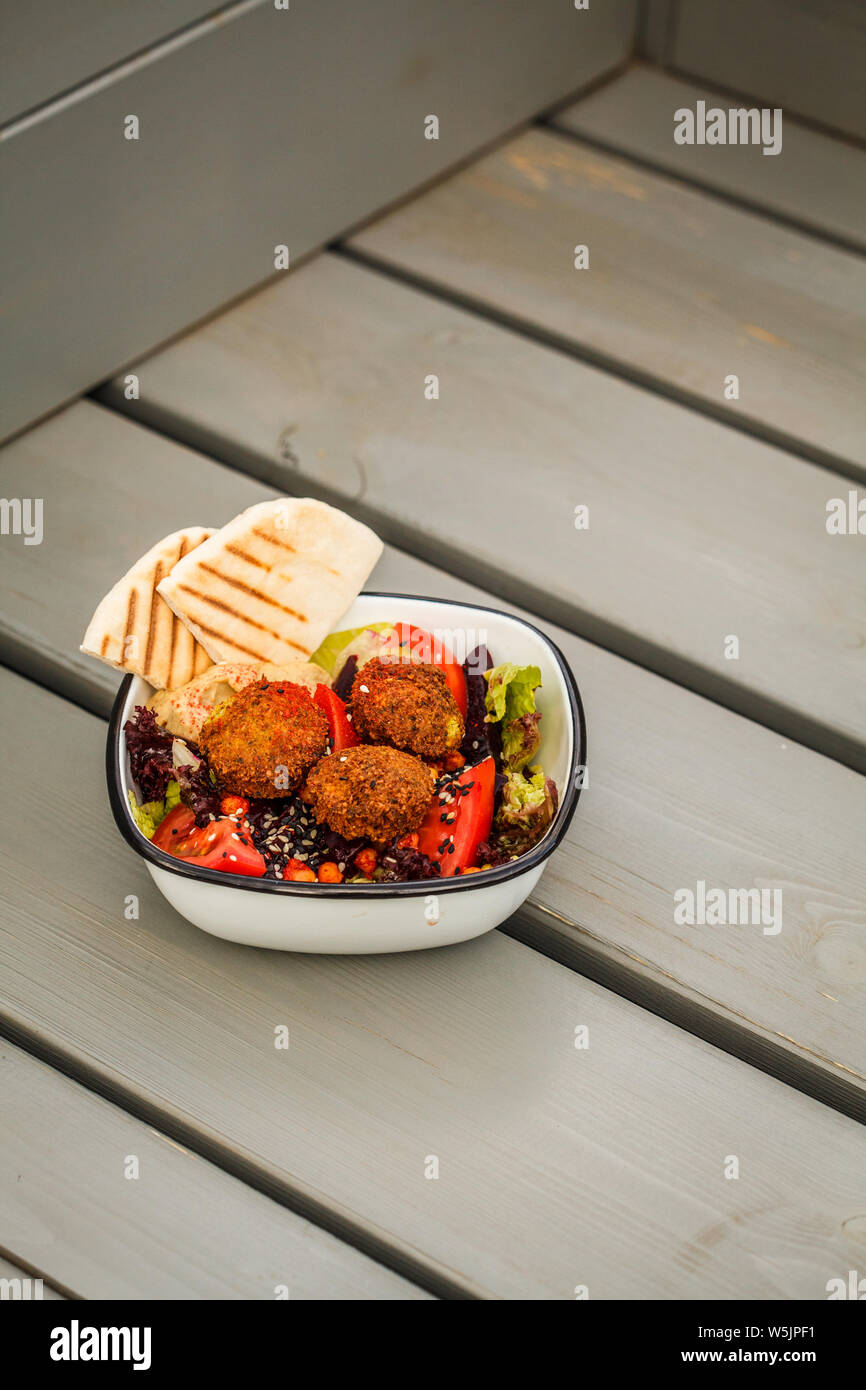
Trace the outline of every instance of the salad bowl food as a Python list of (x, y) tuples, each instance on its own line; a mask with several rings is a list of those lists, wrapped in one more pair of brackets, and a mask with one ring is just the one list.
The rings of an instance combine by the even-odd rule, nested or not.
[[(421, 827), (421, 846), (431, 858), (408, 849), (400, 858), (406, 872), (396, 870), (394, 852), (380, 851), (380, 868), (365, 879), (360, 864), (377, 862), (375, 850), (350, 860), (350, 841), (333, 834), (330, 841), (342, 845), (316, 873), (315, 864), (327, 856), (305, 848), (315, 841), (287, 836), (276, 810), (257, 820), (236, 809), (233, 821), (199, 815), (200, 832), (221, 850), (180, 857), (169, 837), (174, 818), (192, 817), (181, 805), (169, 813), (162, 804), (157, 831), (146, 823), (148, 808), (132, 773), (126, 732), (156, 689), (142, 674), (128, 673), (115, 700), (107, 741), (107, 780), (112, 811), (121, 834), (144, 861), (157, 888), (183, 917), (211, 934), (248, 945), (308, 953), (375, 953), (423, 949), (472, 939), (499, 925), (523, 904), (567, 830), (578, 801), (586, 757), (585, 720), (576, 681), (560, 651), (539, 629), (518, 617), (490, 608), (400, 594), (360, 592), (339, 622), (340, 630), (373, 632), (394, 624), (402, 631), (430, 633), (447, 649), (490, 654), (486, 666), (518, 671), (536, 668), (541, 682), (524, 707), (538, 710), (529, 721), (545, 772), (535, 777), (552, 808), (543, 831), (513, 858), (485, 849), (480, 864), (460, 844), (460, 829), (473, 815), (488, 758), (476, 764), (469, 742), (465, 764), (446, 774), (434, 761), (436, 795), (434, 833)], [(321, 764), (341, 775), (346, 756), (332, 736)], [(326, 638), (308, 660), (326, 663), (341, 639)], [(267, 868), (244, 866), (245, 855), (265, 864), (258, 851), (276, 846)], [(363, 663), (355, 678), (355, 701), (370, 690), (360, 680)], [(272, 688), (282, 696), (289, 677), (274, 677)], [(228, 839), (217, 839), (220, 824), (228, 826)], [(486, 843), (490, 819), (477, 834)], [(418, 834), (403, 838), (418, 846)], [(434, 684), (430, 701), (440, 698)], [(391, 867), (383, 880), (382, 863)], [(537, 770), (527, 765), (526, 779)]]

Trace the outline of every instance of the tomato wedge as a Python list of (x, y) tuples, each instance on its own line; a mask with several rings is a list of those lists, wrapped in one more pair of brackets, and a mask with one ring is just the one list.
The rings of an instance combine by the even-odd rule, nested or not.
[(255, 849), (248, 831), (244, 826), (227, 817), (217, 819), (203, 827), (196, 826), (193, 812), (184, 805), (178, 805), (166, 816), (157, 829), (152, 842), (158, 848), (175, 857), (192, 862), (201, 867), (249, 876), (263, 876), (267, 866), (264, 857)]
[(448, 648), (437, 638), (427, 631), (409, 624), (397, 623), (397, 628), (401, 647), (408, 647), (411, 658), (439, 666), (454, 697), (461, 715), (465, 721), (468, 704), (468, 696), (465, 675), (462, 667)]
[(312, 700), (325, 714), (328, 720), (330, 736), (333, 744), (333, 752), (339, 752), (360, 742), (352, 723), (348, 716), (345, 704), (333, 690), (322, 683), (318, 683)]
[[(478, 844), (488, 839), (492, 823), (495, 780), (495, 765), (492, 756), (472, 767), (465, 768), (451, 786), (454, 800), (443, 803), (437, 794), (419, 831), (419, 850), (439, 865), (441, 877), (446, 877), (476, 865)], [(454, 816), (453, 822), (442, 818)]]

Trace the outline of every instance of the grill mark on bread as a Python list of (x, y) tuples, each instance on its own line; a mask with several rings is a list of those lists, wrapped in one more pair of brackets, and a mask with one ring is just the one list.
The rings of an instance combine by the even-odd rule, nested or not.
[(237, 589), (258, 600), (276, 607), (281, 611), (301, 622), (308, 623), (308, 618), (304, 615), (240, 580), (227, 576), (217, 569), (204, 562), (199, 562), (199, 568), (221, 580), (225, 584)]
[(128, 660), (126, 646), (127, 639), (130, 635), (135, 621), (137, 602), (137, 590), (133, 585), (130, 590), (127, 608), (127, 613), (124, 630), (124, 634), (121, 643), (121, 660)]
[(239, 560), (246, 560), (246, 564), (254, 564), (257, 570), (270, 570), (271, 567), (266, 560), (260, 560), (258, 555), (250, 555), (249, 550), (242, 550), (239, 545), (235, 545), (231, 541), (227, 541), (224, 548), (228, 550), (229, 555), (237, 555)]
[(155, 609), (156, 587), (163, 577), (163, 565), (160, 560), (156, 566), (153, 579), (149, 591), (150, 600), (147, 625), (148, 631), (144, 664), (144, 671), (149, 672), (159, 613)]
[(266, 570), (270, 570), (270, 565), (245, 551), (238, 545), (231, 543), (225, 543), (225, 550), (253, 566)]
[(280, 540), (270, 532), (261, 529), (257, 527), (251, 528), (252, 533), (265, 541), (288, 551), (292, 553), (296, 553), (296, 548), (286, 541)]
[(252, 619), (247, 615), (231, 605), (186, 585), (178, 585), (178, 590), (198, 600), (207, 606), (212, 607), (237, 619), (247, 626), (253, 627), (278, 640), (283, 640), (281, 634)]
[(110, 643), (111, 637), (110, 633), (106, 633), (102, 639), (100, 650), (100, 654), (105, 657), (109, 643)]
[[(261, 653), (245, 646), (233, 640), (230, 644), (232, 648), (253, 657), (257, 662), (262, 660)], [(196, 626), (203, 634), (225, 641), (223, 633), (208, 627), (196, 620)], [(307, 649), (283, 637), (281, 640), (287, 645), (294, 647), (306, 656), (310, 655)]]
[(283, 642), (305, 653), (307, 649), (287, 638), (282, 634), (251, 618), (249, 616), (228, 604), (185, 585), (178, 585), (178, 590), (198, 600), (207, 606), (212, 607), (237, 619), (243, 624), (254, 628), (262, 632), (279, 642)]
[[(168, 688), (173, 688), (174, 683), (173, 679), (178, 633), (178, 620), (174, 610), (170, 608), (171, 618), (171, 625), (167, 684)], [(176, 563), (186, 555), (188, 548), (188, 536), (183, 536), (180, 543), (178, 556), (169, 568), (169, 574)]]

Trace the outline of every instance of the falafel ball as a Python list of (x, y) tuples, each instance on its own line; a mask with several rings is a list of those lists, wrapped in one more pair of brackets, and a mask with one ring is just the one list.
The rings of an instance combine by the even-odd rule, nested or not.
[(389, 746), (357, 745), (321, 759), (309, 775), (300, 795), (312, 806), (315, 818), (349, 840), (363, 838), (381, 846), (402, 835), (416, 830), (423, 821), (434, 795), (435, 778), (431, 769), (418, 758)]
[(242, 689), (233, 699), (220, 706), (203, 725), (198, 739), (211, 767), (228, 792), (246, 797), (269, 798), (291, 795), (326, 748), (329, 730), (326, 715), (314, 703), (306, 687), (286, 682), (269, 682), (264, 679)]
[(464, 722), (441, 668), (432, 664), (416, 662), (386, 662), (371, 660), (357, 672), (352, 686), (351, 699), (354, 726), (359, 735), (374, 743), (385, 743), (423, 757), (436, 758), (459, 746), (464, 736)]

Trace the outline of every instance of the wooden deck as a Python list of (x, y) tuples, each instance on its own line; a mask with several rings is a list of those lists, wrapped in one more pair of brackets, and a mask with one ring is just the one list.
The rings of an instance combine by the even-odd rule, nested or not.
[[(584, 1284), (593, 1298), (824, 1298), (827, 1280), (861, 1263), (866, 1187), (866, 867), (862, 850), (866, 810), (866, 581), (862, 536), (827, 534), (825, 505), (865, 480), (862, 152), (786, 118), (785, 156), (773, 159), (675, 157), (662, 123), (690, 97), (688, 83), (636, 65), (545, 123), (533, 126), (133, 367), (141, 397), (127, 401), (123, 374), (0, 449), (2, 495), (44, 498), (45, 538), (37, 547), (5, 535), (0, 546), (0, 685), (8, 722), (0, 935), (0, 1278), (38, 1274), (57, 1297), (293, 1299), (570, 1298)], [(501, 930), (460, 947), (393, 957), (299, 957), (242, 948), (198, 932), (171, 910), (115, 830), (104, 791), (102, 746), (117, 676), (77, 652), (91, 609), (133, 558), (178, 525), (220, 523), (274, 491), (319, 494), (373, 524), (388, 544), (368, 587), (490, 602), (531, 615), (566, 652), (586, 701), (591, 778), (569, 832), (524, 910)], [(675, 924), (674, 892), (702, 880), (712, 887), (782, 889), (783, 929)], [(273, 1049), (275, 1025), (290, 1026), (290, 1051)], [(573, 269), (575, 244), (590, 246), (590, 269)], [(428, 1154), (440, 1158), (439, 1181), (424, 1179)], [(724, 397), (728, 374), (739, 376), (739, 400)], [(128, 1155), (139, 1158), (139, 1178), (123, 1180)], [(64, 834), (45, 838), (61, 807)]]

